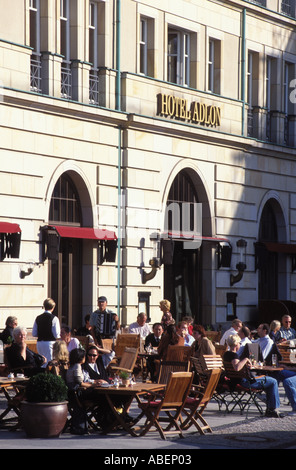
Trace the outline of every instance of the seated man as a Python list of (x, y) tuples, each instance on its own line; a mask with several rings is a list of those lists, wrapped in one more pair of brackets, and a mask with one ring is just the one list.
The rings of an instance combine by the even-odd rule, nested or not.
[(141, 339), (142, 338), (146, 338), (151, 332), (150, 326), (146, 323), (147, 319), (147, 315), (144, 313), (139, 313), (137, 317), (137, 321), (129, 325), (128, 333), (140, 334)]
[[(161, 338), (163, 334), (163, 328), (161, 324), (162, 323), (154, 323), (153, 328), (153, 332), (146, 336), (145, 340), (145, 344), (144, 346), (146, 350), (149, 346), (153, 348), (158, 348)], [(152, 381), (156, 381), (155, 372), (155, 357), (150, 355), (147, 359), (147, 369), (150, 374), (150, 375)]]
[(291, 328), (292, 319), (291, 316), (287, 315), (284, 315), (282, 318), (282, 325), (279, 331), (280, 337), (281, 337), (280, 342), (288, 340), (292, 340), (296, 338), (296, 332), (294, 328)]
[(184, 338), (184, 346), (192, 346), (193, 342), (194, 344), (195, 338), (191, 335), (190, 335), (188, 330), (188, 326), (187, 322), (183, 321), (182, 321), (178, 323), (177, 333), (182, 337)]

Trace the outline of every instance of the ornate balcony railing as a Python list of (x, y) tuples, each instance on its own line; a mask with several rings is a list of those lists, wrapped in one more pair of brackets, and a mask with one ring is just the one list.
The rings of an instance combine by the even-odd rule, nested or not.
[(37, 93), (41, 93), (42, 89), (41, 84), (41, 58), (40, 54), (38, 54), (32, 53), (30, 67), (30, 87), (31, 91), (33, 91)]
[(90, 104), (99, 105), (99, 80), (98, 71), (95, 69), (91, 69), (89, 76), (89, 100)]
[(62, 66), (61, 69), (61, 96), (62, 98), (71, 99), (72, 97), (72, 76), (70, 64), (65, 61), (64, 61)]
[(292, 13), (291, 0), (282, 0), (281, 3), (281, 12), (287, 15), (291, 16)]

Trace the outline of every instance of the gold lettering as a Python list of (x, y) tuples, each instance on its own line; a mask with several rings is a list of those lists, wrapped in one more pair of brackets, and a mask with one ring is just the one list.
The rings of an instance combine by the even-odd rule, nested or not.
[(199, 104), (200, 114), (200, 122), (203, 123), (205, 122), (205, 110), (206, 112), (205, 105), (201, 103)]
[(171, 117), (172, 116), (175, 114), (175, 105), (176, 101), (174, 97), (175, 96), (169, 95), (168, 100), (168, 113)]
[(162, 94), (161, 95), (161, 114), (167, 115), (168, 113), (168, 95)]
[(199, 122), (200, 118), (199, 120), (199, 107), (197, 102), (193, 102), (195, 103), (192, 103), (192, 120), (198, 122)]
[(186, 107), (185, 109), (186, 104), (186, 100), (182, 98), (180, 104), (180, 118), (185, 119), (186, 117)]
[(221, 125), (221, 110), (218, 106), (216, 109), (216, 125), (219, 126)]

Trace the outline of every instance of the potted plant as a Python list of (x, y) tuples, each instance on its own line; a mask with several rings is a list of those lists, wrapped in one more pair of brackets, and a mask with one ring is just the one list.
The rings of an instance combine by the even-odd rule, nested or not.
[(125, 371), (120, 371), (119, 376), (120, 377), (122, 381), (122, 385), (125, 387), (128, 387), (130, 381), (129, 380), (129, 373)]
[(66, 385), (62, 378), (53, 374), (44, 372), (35, 375), (30, 378), (27, 384), (25, 395), (26, 401), (21, 402), (21, 421), (24, 429), (28, 437), (58, 437), (61, 433), (65, 426), (67, 418), (68, 410), (67, 394), (68, 390)]

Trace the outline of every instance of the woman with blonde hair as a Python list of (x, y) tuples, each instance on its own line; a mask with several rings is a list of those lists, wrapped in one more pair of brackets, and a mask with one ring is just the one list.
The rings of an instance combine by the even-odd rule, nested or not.
[(269, 376), (261, 376), (257, 377), (250, 371), (252, 364), (249, 358), (240, 359), (237, 353), (240, 347), (241, 337), (237, 334), (235, 335), (230, 335), (227, 340), (230, 350), (225, 352), (223, 358), (223, 362), (231, 363), (234, 370), (239, 371), (246, 367), (247, 374), (246, 377), (235, 379), (235, 384), (237, 382), (245, 388), (258, 389), (264, 389), (266, 396), (266, 405), (267, 407), (265, 415), (267, 417), (279, 418), (284, 416), (276, 410), (280, 407), (280, 402), (277, 379)]
[(276, 343), (280, 342), (281, 338), (279, 331), (281, 327), (281, 325), (280, 321), (276, 320), (273, 320), (270, 325), (270, 330), (269, 335), (272, 340)]
[(62, 340), (57, 340), (53, 345), (53, 359), (49, 362), (47, 366), (47, 370), (57, 375), (61, 375), (65, 379), (66, 372), (68, 368), (69, 364), (69, 353), (66, 342)]
[(160, 309), (163, 313), (163, 315), (161, 319), (161, 325), (165, 331), (168, 326), (168, 325), (176, 323), (175, 322), (175, 320), (173, 318), (171, 312), (170, 314), (171, 303), (167, 300), (165, 299), (160, 301), (159, 306)]

